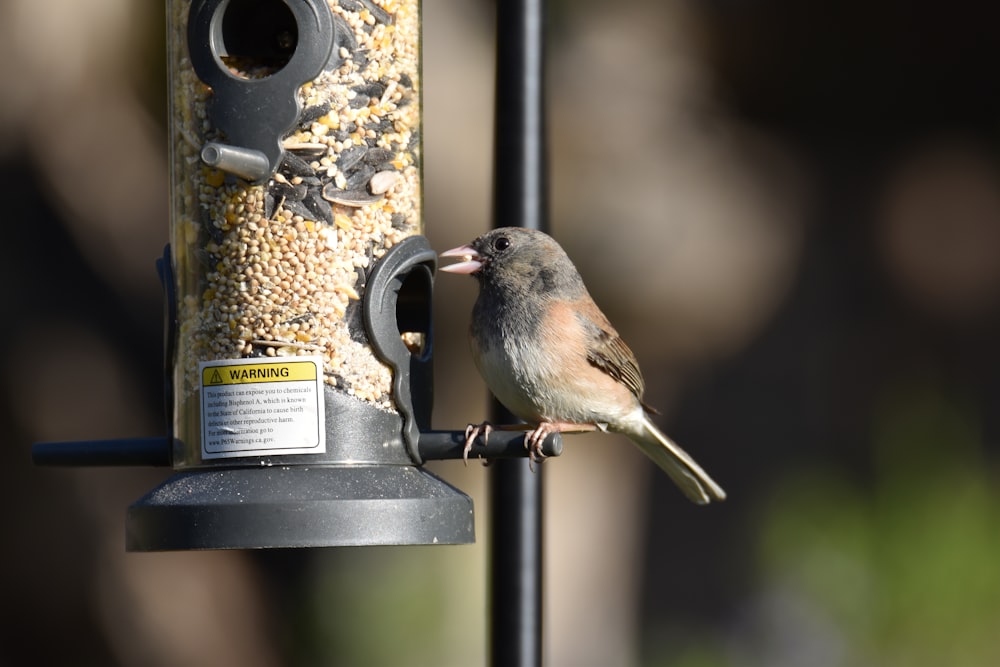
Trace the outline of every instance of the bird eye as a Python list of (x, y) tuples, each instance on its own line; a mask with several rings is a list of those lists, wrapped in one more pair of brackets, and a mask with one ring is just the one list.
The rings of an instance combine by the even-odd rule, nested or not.
[(504, 236), (500, 236), (493, 241), (492, 245), (494, 250), (500, 252), (506, 250), (511, 244), (510, 239)]

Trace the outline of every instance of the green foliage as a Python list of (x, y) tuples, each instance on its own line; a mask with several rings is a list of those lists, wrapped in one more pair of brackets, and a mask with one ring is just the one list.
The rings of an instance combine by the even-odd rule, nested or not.
[[(716, 643), (714, 660), (703, 648), (690, 650), (666, 664), (696, 667), (721, 664), (909, 667), (981, 667), (1000, 664), (1000, 511), (995, 472), (983, 464), (979, 418), (969, 406), (921, 386), (896, 390), (877, 408), (872, 440), (874, 472), (869, 484), (856, 483), (847, 473), (829, 469), (800, 473), (776, 486), (762, 511), (757, 535), (758, 603), (747, 604), (751, 614), (767, 616), (736, 623), (732, 635)], [(798, 634), (793, 648), (788, 642), (792, 629)]]
[(376, 667), (395, 665), (444, 667), (477, 664), (484, 647), (484, 604), (481, 593), (483, 574), (479, 571), (469, 572), (469, 547), (364, 547), (324, 550), (316, 560), (299, 633), (294, 664), (312, 667), (325, 666)]

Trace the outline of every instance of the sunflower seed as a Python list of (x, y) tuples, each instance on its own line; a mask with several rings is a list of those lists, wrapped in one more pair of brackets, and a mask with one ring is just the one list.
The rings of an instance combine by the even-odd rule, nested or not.
[(364, 162), (372, 166), (379, 166), (392, 160), (395, 156), (393, 152), (381, 147), (368, 150), (364, 157)]
[(362, 164), (348, 174), (344, 174), (347, 178), (343, 189), (350, 190), (361, 190), (370, 180), (376, 173), (375, 168)]
[(314, 190), (309, 192), (303, 203), (314, 216), (316, 220), (320, 220), (325, 222), (330, 225), (334, 225), (334, 216), (330, 204), (323, 198), (321, 190)]
[(383, 198), (382, 195), (374, 195), (364, 190), (342, 190), (337, 188), (332, 184), (328, 184), (324, 189), (322, 195), (324, 199), (344, 206), (353, 207), (362, 207), (378, 201)]
[(360, 146), (353, 146), (344, 150), (338, 155), (336, 163), (339, 169), (345, 173), (350, 170), (362, 160), (366, 156), (367, 148)]
[(281, 169), (285, 172), (294, 176), (304, 176), (315, 175), (308, 162), (293, 153), (285, 151), (282, 158)]
[(306, 195), (306, 187), (303, 185), (293, 185), (289, 183), (283, 183), (275, 181), (271, 181), (268, 186), (268, 191), (273, 197), (278, 199), (283, 198), (287, 200), (300, 201), (304, 199)]
[(290, 151), (301, 157), (308, 158), (318, 158), (326, 155), (328, 148), (326, 144), (313, 142), (297, 142), (287, 141), (282, 145), (286, 151)]
[(286, 210), (305, 219), (311, 219), (314, 217), (314, 213), (302, 202), (294, 200), (290, 200), (286, 199), (282, 204), (282, 207)]
[(298, 121), (299, 126), (306, 129), (314, 122), (325, 115), (330, 112), (331, 106), (328, 102), (311, 106), (306, 108), (300, 113)]

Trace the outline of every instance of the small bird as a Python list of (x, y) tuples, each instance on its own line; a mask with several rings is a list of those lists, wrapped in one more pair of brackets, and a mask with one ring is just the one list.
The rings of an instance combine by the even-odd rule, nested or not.
[[(474, 362), (493, 394), (509, 411), (527, 423), (525, 442), (534, 459), (541, 457), (541, 443), (553, 432), (611, 431), (624, 434), (669, 475), (687, 497), (698, 504), (725, 500), (726, 494), (690, 456), (656, 427), (647, 414), (653, 411), (642, 402), (644, 383), (634, 355), (594, 302), (572, 261), (554, 239), (539, 231), (513, 227), (494, 229), (463, 246), (441, 253), (441, 257), (462, 257), (463, 261), (440, 268), (445, 272), (473, 275), (479, 282), (479, 293), (473, 309), (470, 334)], [(486, 424), (467, 429), (466, 453), (482, 429), (487, 437), (492, 427)]]

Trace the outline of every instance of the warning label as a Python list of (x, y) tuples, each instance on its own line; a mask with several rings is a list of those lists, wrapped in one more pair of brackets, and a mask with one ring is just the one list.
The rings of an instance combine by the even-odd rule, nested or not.
[(322, 392), (321, 357), (295, 357), (290, 359), (213, 361), (200, 363), (202, 424), (202, 458), (217, 458), (262, 455), (275, 455), (325, 452), (324, 408)]

